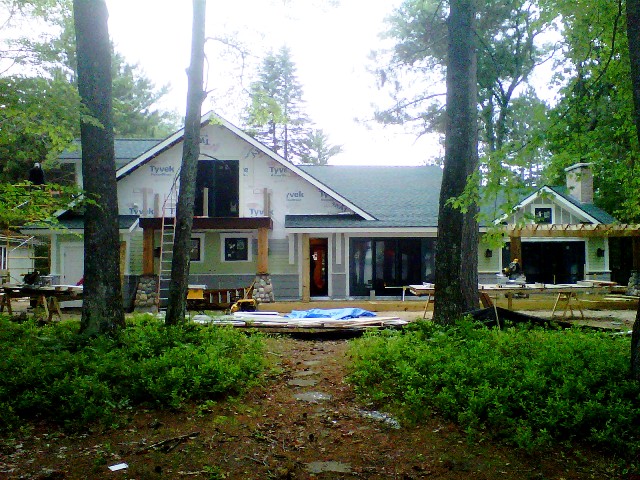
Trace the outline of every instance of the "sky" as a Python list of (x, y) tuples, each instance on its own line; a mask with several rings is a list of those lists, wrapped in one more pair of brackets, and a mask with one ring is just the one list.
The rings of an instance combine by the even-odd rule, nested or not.
[[(307, 115), (329, 136), (330, 144), (343, 145), (343, 153), (332, 158), (331, 164), (390, 165), (419, 165), (444, 154), (436, 139), (425, 137), (420, 139), (400, 128), (383, 127), (373, 122), (363, 122), (355, 119), (370, 119), (373, 113), (372, 103), (384, 104), (384, 94), (376, 88), (374, 75), (367, 73), (368, 57), (372, 49), (385, 45), (378, 35), (385, 30), (384, 20), (401, 1), (395, 0), (235, 0), (231, 2), (207, 2), (206, 37), (233, 37), (248, 47), (254, 55), (245, 60), (245, 69), (239, 58), (215, 40), (207, 41), (205, 75), (210, 93), (203, 106), (203, 112), (213, 110), (237, 126), (248, 95), (243, 89), (248, 87), (257, 66), (266, 53), (286, 45), (290, 49), (304, 93)], [(148, 77), (159, 86), (168, 84), (172, 90), (161, 106), (184, 115), (187, 89), (186, 69), (189, 63), (191, 36), (191, 0), (106, 0), (109, 11), (109, 30), (117, 51), (123, 54), (129, 63), (138, 63)]]

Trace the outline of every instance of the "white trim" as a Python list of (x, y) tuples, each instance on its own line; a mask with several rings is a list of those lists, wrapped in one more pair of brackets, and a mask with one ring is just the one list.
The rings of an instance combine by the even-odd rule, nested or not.
[(287, 236), (288, 240), (288, 244), (289, 264), (291, 265), (295, 264), (295, 234), (289, 234)]
[(336, 248), (335, 255), (335, 261), (336, 265), (341, 265), (342, 263), (342, 244), (343, 234), (338, 232), (334, 234)]
[[(223, 263), (248, 263), (253, 261), (253, 235), (250, 233), (220, 233), (220, 261)], [(229, 238), (235, 238), (246, 239), (247, 243), (247, 260), (226, 260), (225, 255), (225, 240)]]
[(556, 213), (556, 209), (554, 204), (530, 204), (531, 214), (537, 219), (536, 213), (536, 209), (551, 209), (551, 217), (550, 222), (538, 222), (534, 220), (535, 223), (545, 224), (555, 224), (556, 217), (557, 217)]
[[(310, 175), (292, 163), (272, 151), (264, 145), (253, 138), (231, 123), (211, 111), (204, 114), (201, 118), (201, 127), (207, 124), (220, 125), (224, 127), (258, 150), (287, 168), (354, 212), (358, 214), (367, 220), (376, 220), (373, 216)], [(117, 180), (119, 180), (162, 152), (174, 145), (182, 139), (184, 135), (184, 128), (173, 134), (165, 140), (119, 169), (116, 173)]]
[[(339, 233), (346, 235), (350, 235), (357, 234), (361, 236), (378, 236), (382, 237), (386, 236), (397, 237), (414, 237), (418, 234), (422, 234), (425, 238), (433, 238), (437, 237), (437, 227), (420, 227), (398, 228), (400, 227), (388, 228), (383, 227), (375, 228), (343, 228), (328, 227), (324, 228), (284, 228), (287, 233), (301, 234), (306, 233), (317, 236), (322, 234)], [(479, 231), (480, 233), (487, 230), (485, 228)]]
[(493, 221), (495, 224), (499, 224), (514, 215), (518, 213), (519, 210), (525, 210), (523, 209), (544, 194), (552, 196), (559, 206), (571, 212), (577, 216), (581, 216), (592, 223), (597, 224), (601, 223), (582, 209), (578, 207), (564, 198), (556, 192), (547, 186), (544, 186), (539, 189), (524, 199), (518, 204), (514, 208), (511, 213), (505, 214), (501, 217)]

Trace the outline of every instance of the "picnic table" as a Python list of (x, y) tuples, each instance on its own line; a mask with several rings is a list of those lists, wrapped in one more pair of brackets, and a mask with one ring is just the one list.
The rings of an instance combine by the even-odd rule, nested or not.
[[(574, 318), (574, 306), (579, 311), (582, 318), (584, 318), (584, 314), (578, 294), (593, 293), (610, 293), (611, 287), (617, 284), (613, 282), (595, 281), (585, 281), (578, 284), (545, 284), (541, 283), (529, 284), (512, 283), (500, 284), (479, 284), (478, 288), (481, 299), (483, 303), (491, 304), (490, 295), (504, 293), (508, 303), (508, 309), (512, 311), (514, 295), (549, 294), (556, 296), (551, 318), (555, 317), (559, 308), (563, 309), (562, 318), (566, 317), (567, 309), (572, 313), (570, 318)], [(432, 284), (425, 284), (421, 285), (409, 285), (409, 291), (416, 296), (428, 296), (423, 315), (425, 319), (427, 310), (433, 299), (436, 287)]]
[(3, 285), (0, 290), (0, 312), (3, 312), (6, 306), (8, 314), (13, 314), (11, 299), (28, 298), (34, 303), (35, 307), (42, 306), (47, 317), (47, 321), (51, 321), (55, 314), (61, 320), (61, 312), (59, 302), (82, 299), (83, 286), (69, 285), (41, 286), (25, 285)]

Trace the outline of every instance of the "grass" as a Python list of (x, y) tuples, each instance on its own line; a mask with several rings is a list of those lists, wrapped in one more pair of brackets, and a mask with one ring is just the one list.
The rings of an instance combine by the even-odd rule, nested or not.
[(0, 314), (0, 349), (3, 353), (0, 359), (0, 430), (8, 431), (29, 420), (51, 421), (70, 429), (81, 429), (94, 422), (113, 423), (121, 413), (138, 406), (178, 408), (190, 400), (201, 401), (239, 393), (253, 382), (265, 366), (262, 341), (259, 336), (248, 336), (230, 328), (213, 328), (191, 324), (169, 327), (150, 315), (138, 315), (129, 320), (126, 328), (111, 336), (85, 338), (77, 335), (78, 322), (68, 321), (41, 327), (32, 322), (17, 324)]

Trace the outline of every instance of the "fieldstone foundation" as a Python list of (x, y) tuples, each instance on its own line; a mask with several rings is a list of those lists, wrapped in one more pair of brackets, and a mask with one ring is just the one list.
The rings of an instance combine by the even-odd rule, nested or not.
[(629, 295), (640, 296), (640, 271), (632, 270), (626, 294)]
[(134, 301), (134, 311), (139, 312), (150, 312), (157, 313), (157, 275), (147, 275), (145, 276), (141, 276), (139, 280)]
[(275, 300), (270, 274), (256, 274), (256, 275), (253, 293), (253, 299), (258, 303), (273, 303)]

